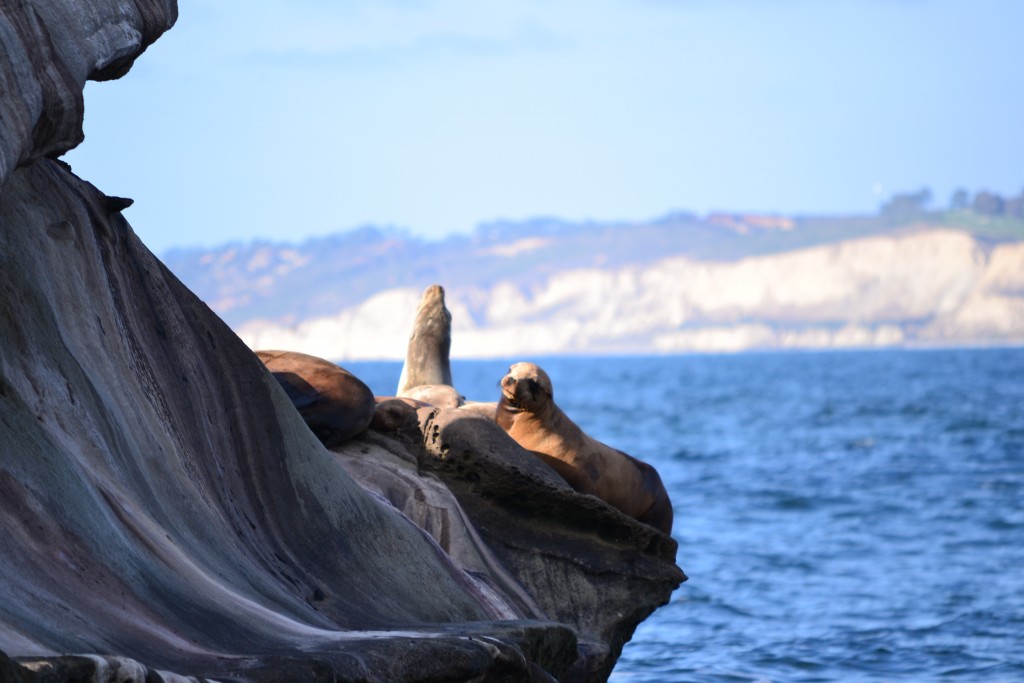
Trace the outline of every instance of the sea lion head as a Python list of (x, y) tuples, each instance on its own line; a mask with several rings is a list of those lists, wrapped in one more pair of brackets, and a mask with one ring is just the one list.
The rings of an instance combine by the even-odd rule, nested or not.
[(429, 286), (424, 290), (417, 308), (416, 323), (413, 334), (431, 333), (442, 338), (450, 338), (451, 315), (445, 304), (445, 291), (440, 285), (434, 284)]
[(551, 381), (545, 371), (535, 364), (526, 362), (520, 362), (511, 366), (508, 372), (502, 379), (500, 383), (503, 402), (517, 409), (535, 413), (553, 399), (553, 389)]

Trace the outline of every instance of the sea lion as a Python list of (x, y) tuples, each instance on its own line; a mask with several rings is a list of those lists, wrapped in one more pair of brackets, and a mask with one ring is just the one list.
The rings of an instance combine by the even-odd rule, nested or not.
[(487, 418), (492, 421), (495, 421), (497, 406), (497, 402), (483, 402), (467, 401), (457, 408), (460, 412), (472, 414)]
[(363, 432), (369, 425), (375, 410), (374, 396), (368, 386), (348, 371), (324, 359), (297, 352), (270, 350), (263, 350), (254, 352), (277, 380), (311, 430), (326, 447), (333, 447)]
[(408, 345), (406, 358), (399, 381), (396, 396), (403, 396), (410, 390), (423, 385), (453, 385), (449, 359), (451, 340), (451, 315), (445, 306), (444, 289), (439, 285), (434, 284), (426, 288), (421, 297)]
[(595, 495), (624, 513), (667, 534), (672, 532), (673, 510), (665, 488), (657, 472), (652, 466), (594, 439), (582, 431), (554, 402), (552, 383), (545, 371), (533, 363), (518, 363), (512, 366), (500, 382), (501, 394), (496, 413), (496, 421), (515, 441), (528, 450), (533, 451), (579, 492)]
[(428, 403), (410, 398), (400, 397), (376, 396), (374, 414), (370, 424), (370, 429), (384, 433), (391, 433), (396, 432), (417, 419), (417, 411), (424, 407), (429, 407)]
[(442, 384), (427, 384), (412, 387), (401, 393), (399, 397), (412, 399), (426, 403), (438, 408), (458, 408), (465, 404), (465, 399), (453, 386)]
[[(494, 420), (497, 404), (468, 401), (453, 386), (449, 355), (451, 343), (451, 315), (445, 305), (445, 291), (440, 285), (435, 284), (426, 288), (421, 297), (408, 345), (406, 358), (399, 381), (396, 397), (414, 399), (440, 409), (455, 409)], [(388, 410), (392, 411), (400, 409), (391, 405)]]

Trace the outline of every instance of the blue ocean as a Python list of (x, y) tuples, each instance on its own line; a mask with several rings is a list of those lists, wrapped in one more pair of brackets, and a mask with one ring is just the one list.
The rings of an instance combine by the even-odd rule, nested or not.
[[(591, 435), (656, 465), (674, 501), (678, 563), (691, 578), (638, 629), (611, 676), (617, 682), (729, 681), (1024, 681), (1024, 349), (986, 349), (701, 355), (669, 357), (509, 359), (538, 361), (553, 378), (556, 402)], [(471, 400), (494, 400), (508, 361), (453, 362), (454, 384)], [(380, 395), (394, 393), (400, 363), (345, 363)]]

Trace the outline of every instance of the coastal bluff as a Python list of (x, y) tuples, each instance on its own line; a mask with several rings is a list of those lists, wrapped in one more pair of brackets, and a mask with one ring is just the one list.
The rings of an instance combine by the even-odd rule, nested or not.
[(576, 493), (486, 420), (427, 409), (395, 430), (368, 431), (329, 450), (312, 434), (276, 380), (243, 342), (141, 243), (121, 213), (132, 201), (105, 195), (57, 158), (81, 141), (84, 82), (119, 77), (178, 17), (174, 0), (13, 0), (0, 6), (0, 681), (552, 681), (605, 681), (633, 630), (686, 578), (676, 564), (676, 541), (590, 497)]

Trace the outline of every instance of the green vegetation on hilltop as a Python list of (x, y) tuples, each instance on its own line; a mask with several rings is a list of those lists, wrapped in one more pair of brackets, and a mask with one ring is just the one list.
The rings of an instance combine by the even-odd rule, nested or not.
[(933, 196), (926, 187), (917, 192), (894, 195), (880, 210), (879, 218), (893, 227), (919, 223), (963, 230), (987, 240), (1011, 241), (1024, 239), (1024, 189), (1016, 196), (1004, 197), (990, 191), (979, 191), (973, 198), (962, 188), (953, 193), (947, 210), (927, 210)]
[(982, 238), (999, 241), (1011, 241), (1024, 240), (1024, 217), (979, 214), (969, 209), (947, 211), (938, 213), (936, 222), (944, 227), (959, 229), (967, 231)]
[(931, 194), (927, 189), (893, 196), (875, 215), (786, 217), (778, 215), (723, 213), (701, 216), (684, 212), (670, 213), (658, 219), (632, 222), (570, 222), (548, 217), (516, 222), (502, 221), (481, 225), (474, 234), (427, 241), (404, 231), (385, 228), (365, 228), (291, 244), (260, 243), (234, 244), (211, 250), (177, 250), (164, 256), (165, 263), (232, 325), (256, 318), (281, 321), (296, 321), (333, 313), (359, 303), (381, 290), (398, 287), (422, 288), (437, 281), (450, 287), (483, 290), (503, 281), (527, 293), (561, 272), (582, 269), (640, 268), (673, 256), (699, 261), (735, 261), (869, 237), (938, 228), (963, 230), (989, 242), (1024, 241), (1024, 195), (1006, 198), (983, 191), (972, 198), (963, 191), (956, 193), (949, 209), (931, 210)]

